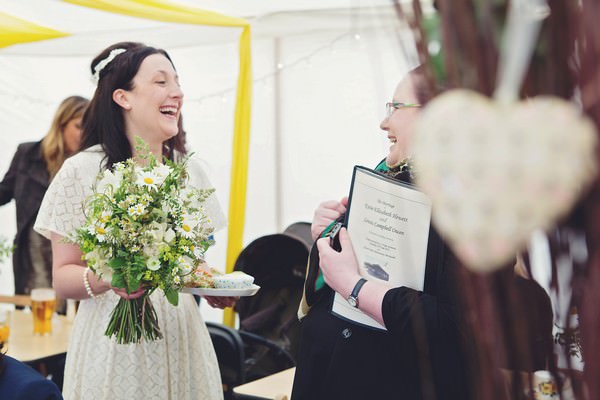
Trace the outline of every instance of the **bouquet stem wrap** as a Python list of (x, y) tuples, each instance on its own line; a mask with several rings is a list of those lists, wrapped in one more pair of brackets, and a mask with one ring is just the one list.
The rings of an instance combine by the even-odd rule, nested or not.
[(143, 340), (150, 341), (158, 340), (163, 338), (159, 327), (157, 315), (151, 300), (149, 291), (145, 293), (137, 299), (129, 299), (121, 298), (111, 313), (109, 323), (104, 335), (110, 337), (114, 336), (118, 344), (138, 343)]

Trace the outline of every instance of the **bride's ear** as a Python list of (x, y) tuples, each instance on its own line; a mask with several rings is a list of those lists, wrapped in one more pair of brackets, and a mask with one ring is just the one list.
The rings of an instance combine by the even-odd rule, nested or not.
[(128, 101), (127, 96), (127, 92), (123, 89), (119, 88), (114, 91), (112, 96), (113, 100), (116, 103), (121, 107), (126, 110), (130, 110), (131, 106)]

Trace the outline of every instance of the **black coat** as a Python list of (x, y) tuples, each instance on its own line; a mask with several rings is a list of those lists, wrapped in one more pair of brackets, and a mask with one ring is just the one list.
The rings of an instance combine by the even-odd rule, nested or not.
[(330, 313), (334, 292), (327, 286), (314, 293), (314, 280), (318, 266), (318, 252), (315, 245), (311, 252), (305, 294), (310, 310), (302, 322), (302, 338), (291, 400), (370, 399), (399, 399), (468, 400), (465, 361), (458, 319), (458, 301), (455, 291), (455, 258), (432, 227), (429, 236), (424, 287), (423, 292), (404, 287), (390, 289), (383, 299), (382, 312), (387, 331), (380, 331), (350, 323), (335, 316)]
[[(28, 294), (31, 288), (30, 279), (33, 269), (32, 263), (29, 251), (29, 241), (30, 235), (35, 234), (33, 227), (42, 201), (49, 184), (49, 174), (41, 154), (41, 142), (27, 142), (19, 145), (8, 170), (0, 184), (0, 205), (4, 205), (14, 199), (16, 207), (17, 231), (14, 242), (13, 265), (16, 294)], [(45, 259), (45, 267), (47, 271), (47, 276), (51, 279), (52, 270), (50, 241), (41, 237), (43, 250), (47, 255)], [(48, 286), (52, 285), (50, 280)]]

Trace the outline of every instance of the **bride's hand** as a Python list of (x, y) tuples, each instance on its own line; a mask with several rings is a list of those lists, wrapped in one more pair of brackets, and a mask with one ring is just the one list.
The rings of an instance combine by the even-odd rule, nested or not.
[(239, 298), (240, 297), (231, 297), (211, 296), (204, 296), (207, 302), (211, 307), (216, 308), (223, 309), (227, 307), (233, 307)]
[(141, 287), (134, 291), (128, 294), (126, 290), (127, 289), (112, 287), (112, 290), (119, 296), (125, 299), (132, 300), (130, 299), (135, 299), (140, 297), (144, 294), (145, 290), (145, 289)]

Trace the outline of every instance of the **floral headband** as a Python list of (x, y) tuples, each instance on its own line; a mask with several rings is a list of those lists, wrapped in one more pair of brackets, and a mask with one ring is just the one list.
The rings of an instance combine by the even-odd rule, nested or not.
[(94, 68), (94, 73), (92, 77), (93, 81), (96, 83), (98, 82), (100, 77), (100, 73), (110, 62), (114, 60), (115, 57), (122, 53), (126, 52), (126, 49), (121, 48), (117, 48), (112, 50), (107, 57), (98, 62)]

